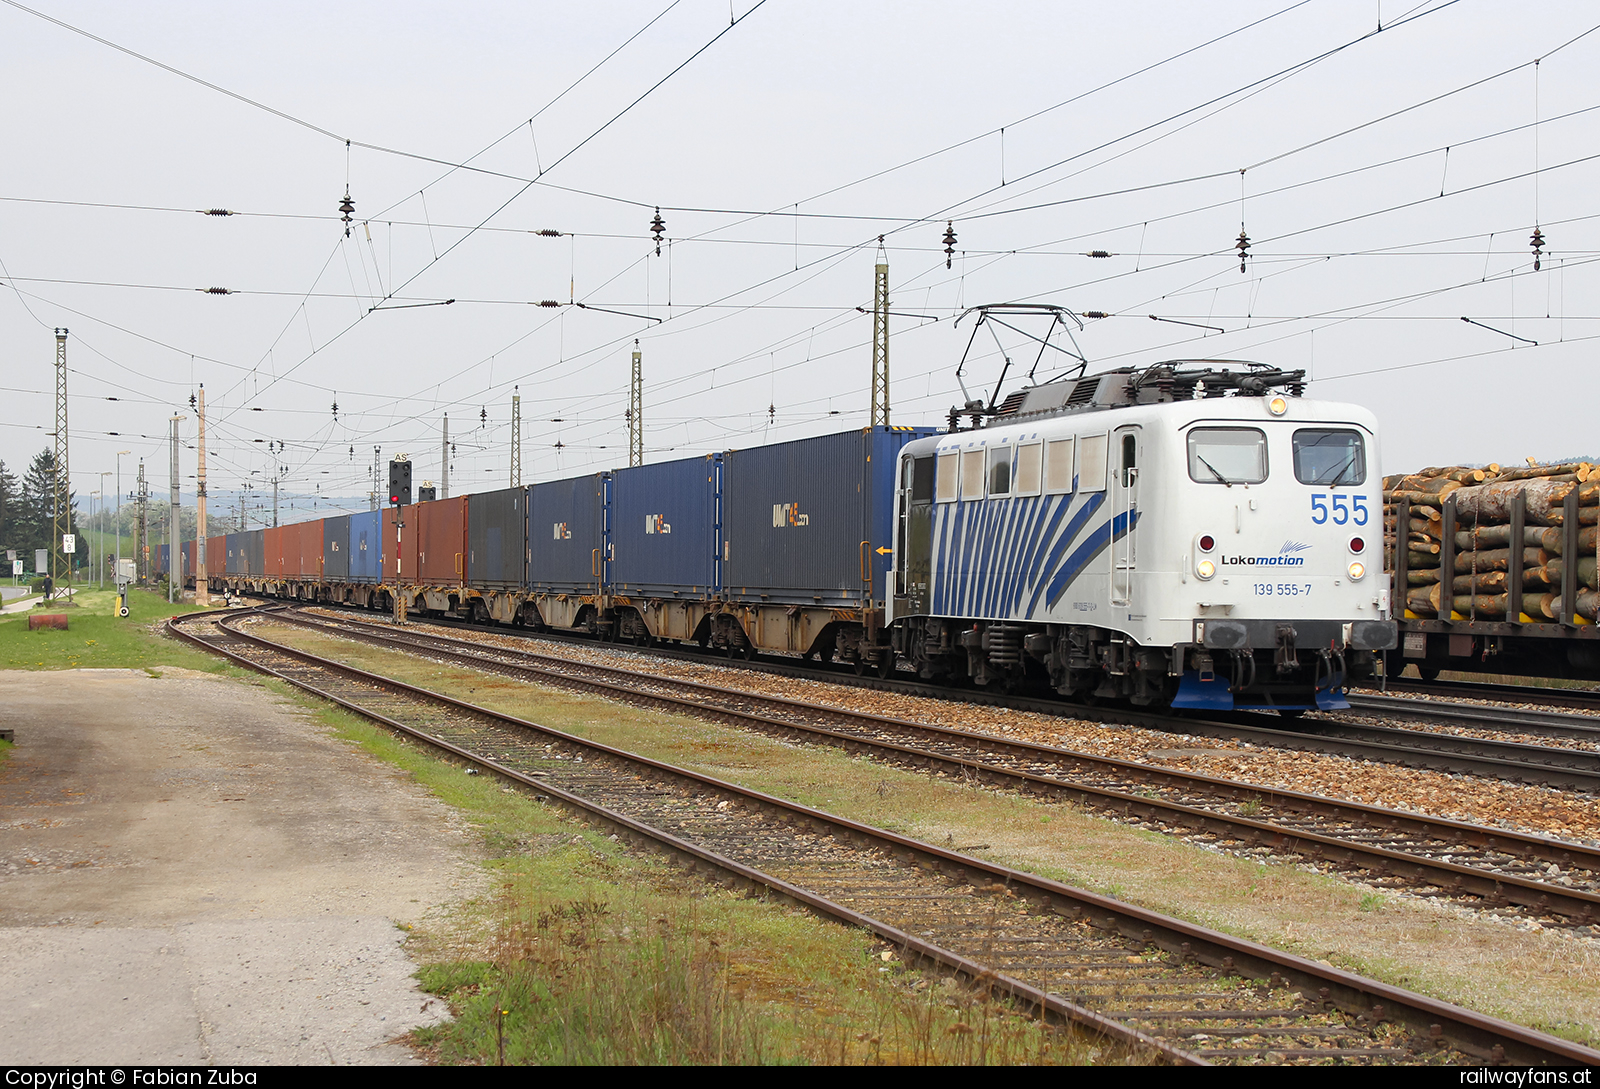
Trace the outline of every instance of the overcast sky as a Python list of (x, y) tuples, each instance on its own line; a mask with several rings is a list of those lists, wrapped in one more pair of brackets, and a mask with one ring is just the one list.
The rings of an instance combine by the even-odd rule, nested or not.
[[(960, 395), (954, 377), (972, 322), (953, 323), (966, 305), (1030, 300), (1111, 314), (1075, 334), (1093, 369), (1193, 357), (1249, 359), (1313, 372), (1312, 396), (1363, 404), (1382, 422), (1385, 470), (1600, 452), (1594, 433), (1600, 95), (1592, 78), (1600, 53), (1599, 10), (1587, 3), (1400, 2), (843, 4), (791, 0), (537, 5), (29, 3), (77, 32), (6, 2), (0, 5), (0, 147), (0, 458), (17, 471), (50, 440), (55, 327), (69, 327), (73, 485), (86, 497), (121, 450), (125, 490), (142, 456), (156, 491), (167, 487), (166, 419), (181, 411), (186, 444), (196, 437), (189, 395), (206, 384), (212, 495), (282, 475), (285, 510), (367, 493), (374, 449), (413, 456), (419, 481), (439, 476), (441, 417), (449, 413), (454, 493), (507, 485), (512, 389), (521, 392), (525, 483), (626, 464), (628, 371), (635, 337), (643, 354), (647, 460), (655, 461), (863, 426), (867, 407), (873, 267), (883, 233), (893, 294), (892, 422), (939, 426)], [(966, 366), (973, 394), (997, 377), (1000, 356), (986, 333)], [(1234, 247), (1242, 222), (1252, 242), (1243, 274)], [(1538, 272), (1528, 242), (1536, 223), (1547, 240)], [(348, 235), (337, 211), (347, 187), (356, 210)], [(666, 223), (660, 257), (649, 233), (656, 206)], [(958, 237), (950, 269), (940, 242), (949, 219)], [(1024, 366), (1033, 355), (1015, 335), (1005, 345)], [(1050, 352), (1040, 377), (1071, 361)]]

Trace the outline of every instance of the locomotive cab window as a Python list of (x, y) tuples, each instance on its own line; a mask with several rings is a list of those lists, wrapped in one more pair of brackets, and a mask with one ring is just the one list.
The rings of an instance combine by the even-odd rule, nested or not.
[(958, 497), (960, 453), (952, 451), (947, 453), (941, 453), (937, 456), (936, 489), (937, 502), (943, 503), (955, 501)]
[(1008, 444), (989, 448), (988, 494), (992, 496), (1002, 496), (1009, 495), (1011, 490), (1012, 463), (1011, 448)]
[(1041, 489), (1042, 456), (1043, 446), (1039, 443), (1018, 445), (1017, 452), (1014, 485), (1014, 493), (1018, 495), (1038, 495)]
[(911, 498), (913, 503), (923, 504), (932, 502), (934, 497), (935, 458), (930, 456), (911, 459)]
[(1296, 479), (1303, 484), (1323, 486), (1361, 485), (1365, 482), (1364, 440), (1357, 431), (1345, 429), (1303, 429), (1293, 432), (1292, 443)]
[(1261, 430), (1250, 428), (1195, 428), (1188, 435), (1188, 465), (1190, 478), (1196, 482), (1229, 485), (1262, 483), (1267, 477), (1266, 437)]

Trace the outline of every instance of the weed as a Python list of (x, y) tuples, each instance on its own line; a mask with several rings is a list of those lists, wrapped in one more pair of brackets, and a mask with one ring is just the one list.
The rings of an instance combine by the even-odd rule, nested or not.
[(1381, 910), (1385, 901), (1383, 896), (1376, 892), (1367, 892), (1362, 895), (1359, 901), (1359, 909), (1364, 912), (1375, 912)]
[(1260, 815), (1263, 808), (1261, 797), (1257, 796), (1249, 799), (1240, 805), (1238, 811), (1241, 816), (1252, 818)]

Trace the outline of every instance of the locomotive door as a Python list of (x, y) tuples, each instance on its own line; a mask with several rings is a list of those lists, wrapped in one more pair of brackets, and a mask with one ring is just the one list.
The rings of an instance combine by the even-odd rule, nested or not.
[[(1134, 576), (1137, 564), (1137, 541), (1136, 526), (1139, 483), (1140, 429), (1137, 425), (1117, 429), (1114, 435), (1115, 478), (1112, 489), (1111, 553), (1112, 557), (1111, 601), (1114, 606), (1132, 606)], [(1126, 527), (1120, 538), (1116, 537), (1120, 527)]]

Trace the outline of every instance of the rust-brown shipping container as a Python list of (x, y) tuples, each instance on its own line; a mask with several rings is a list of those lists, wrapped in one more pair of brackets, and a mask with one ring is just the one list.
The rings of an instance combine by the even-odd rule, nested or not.
[(318, 581), (321, 577), (323, 558), (323, 519), (317, 519), (288, 526), (288, 536), (285, 541), (285, 575), (305, 581)]
[(263, 535), (263, 575), (272, 578), (280, 578), (285, 576), (285, 543), (290, 527), (279, 526), (265, 529)]
[(461, 584), (464, 580), (467, 549), (467, 497), (456, 497), (414, 505), (410, 510), (416, 512), (407, 519), (417, 527), (418, 571), (421, 583), (437, 586)]
[(226, 560), (227, 556), (226, 535), (219, 535), (206, 537), (205, 554), (206, 571), (208, 579), (221, 576), (227, 573)]

